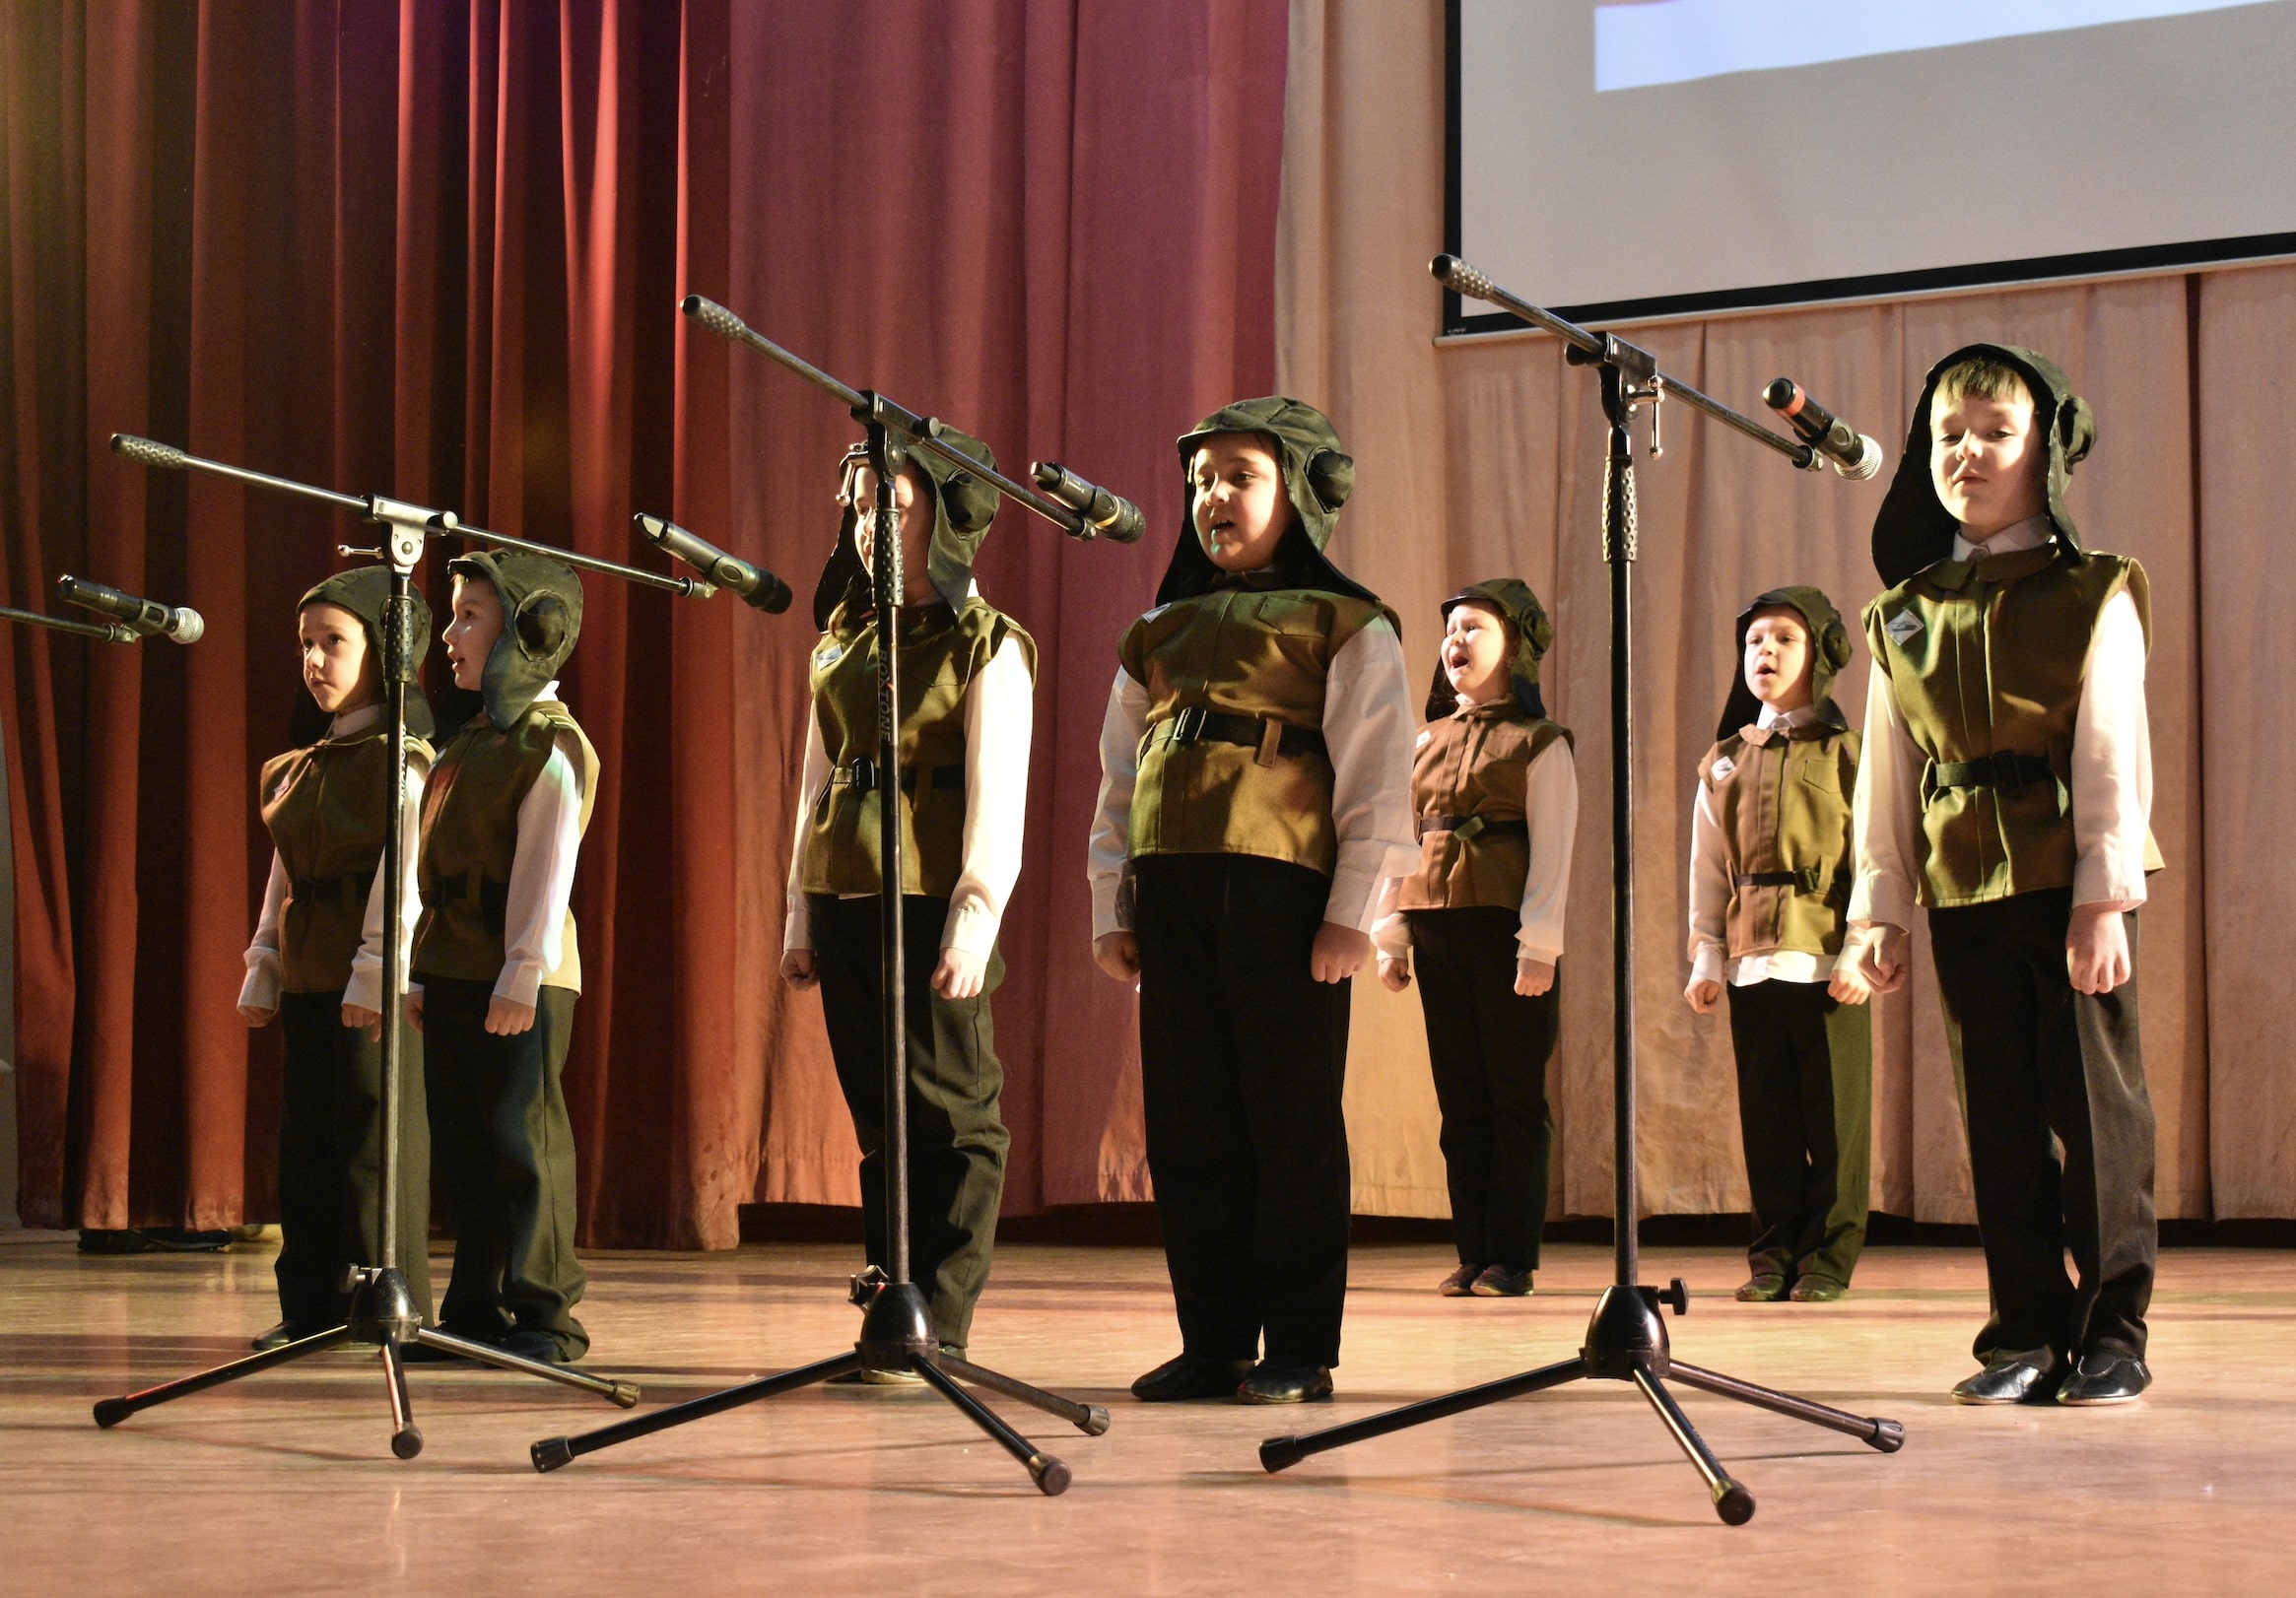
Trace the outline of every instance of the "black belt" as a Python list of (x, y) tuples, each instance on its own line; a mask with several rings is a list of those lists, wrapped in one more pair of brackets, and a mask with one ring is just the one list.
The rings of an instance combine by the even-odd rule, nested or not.
[[(1212, 711), (1201, 705), (1189, 705), (1158, 727), (1170, 725), (1169, 741), (1182, 746), (1208, 740), (1259, 750), (1265, 744), (1270, 727), (1281, 727), (1276, 737), (1275, 754), (1286, 757), (1311, 755), (1327, 756), (1327, 744), (1319, 731), (1249, 715)], [(1151, 741), (1159, 729), (1151, 728)]]
[(372, 868), (364, 873), (349, 873), (334, 877), (292, 879), (291, 896), (296, 902), (309, 903), (331, 895), (346, 900), (363, 901), (372, 881)]
[(420, 883), (420, 897), (426, 909), (436, 911), (458, 905), (465, 909), (475, 909), (487, 930), (499, 933), (506, 929), (508, 889), (508, 883), (486, 878), (478, 868), (474, 867), (461, 878), (428, 878)]
[[(902, 768), (901, 785), (904, 792), (913, 794), (919, 785), (920, 773), (930, 770), (930, 789), (961, 789), (966, 779), (962, 766), (945, 766), (930, 767), (908, 765)], [(835, 767), (831, 779), (832, 785), (846, 785), (865, 792), (878, 790), (881, 768), (873, 759), (864, 757)]]
[(1836, 888), (1846, 888), (1853, 881), (1850, 872), (1837, 870), (1829, 875), (1820, 868), (1813, 867), (1795, 871), (1779, 871), (1739, 874), (1733, 877), (1734, 886), (1739, 889), (1792, 887), (1805, 894), (1817, 894)]
[(1932, 762), (1926, 774), (1933, 789), (1993, 787), (2013, 795), (2029, 784), (2057, 786), (2058, 776), (2049, 760), (2011, 752), (1998, 752), (1989, 757), (1971, 762), (1944, 763)]
[(1461, 842), (1477, 836), (1527, 836), (1527, 819), (1490, 821), (1480, 816), (1459, 817), (1448, 816), (1418, 817), (1416, 821), (1417, 834), (1422, 840), (1430, 833), (1448, 832)]

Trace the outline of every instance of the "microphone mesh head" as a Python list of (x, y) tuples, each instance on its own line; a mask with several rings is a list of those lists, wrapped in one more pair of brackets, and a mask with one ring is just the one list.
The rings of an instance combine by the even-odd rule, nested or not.
[(128, 459), (152, 468), (182, 469), (187, 465), (182, 449), (151, 439), (122, 433), (114, 433), (111, 438), (111, 446), (115, 452)]
[(204, 635), (204, 620), (199, 613), (186, 607), (179, 607), (173, 612), (174, 624), (169, 630), (169, 635), (178, 643), (187, 645), (197, 641)]
[(1883, 452), (1877, 442), (1870, 435), (1858, 434), (1859, 452), (1857, 461), (1847, 466), (1836, 463), (1836, 471), (1846, 479), (1853, 481), (1865, 481), (1875, 476), (1882, 462)]
[(725, 307), (704, 297), (693, 295), (688, 297), (683, 307), (688, 315), (718, 336), (731, 340), (739, 340), (749, 331), (742, 319)]

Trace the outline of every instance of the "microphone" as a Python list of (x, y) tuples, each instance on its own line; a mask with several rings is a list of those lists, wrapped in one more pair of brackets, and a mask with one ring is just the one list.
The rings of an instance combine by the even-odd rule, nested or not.
[(1820, 406), (1790, 378), (1775, 378), (1764, 390), (1765, 403), (1789, 422), (1797, 435), (1831, 461), (1838, 475), (1857, 482), (1873, 478), (1883, 459), (1880, 445)]
[(1106, 537), (1119, 544), (1137, 543), (1145, 532), (1145, 516), (1137, 505), (1083, 479), (1056, 462), (1032, 462), (1031, 472), (1037, 487), (1048, 496), (1082, 514), (1087, 524), (1080, 537)]
[(771, 571), (744, 562), (713, 546), (689, 531), (661, 517), (640, 512), (633, 519), (639, 531), (649, 541), (704, 574), (707, 581), (736, 594), (754, 608), (776, 615), (788, 609), (793, 595), (788, 585)]
[(119, 619), (140, 635), (165, 634), (180, 644), (191, 644), (204, 634), (204, 620), (197, 612), (186, 607), (167, 607), (140, 597), (67, 574), (59, 576), (55, 584), (59, 598), (68, 603)]

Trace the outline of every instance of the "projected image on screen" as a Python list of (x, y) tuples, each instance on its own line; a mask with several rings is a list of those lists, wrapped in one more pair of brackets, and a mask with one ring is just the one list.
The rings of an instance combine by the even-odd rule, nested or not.
[(1605, 317), (1804, 300), (2296, 252), (2296, 0), (1888, 0), (1851, 5), (1776, 0), (1454, 0), (1452, 248), (1520, 295), (1582, 316)]

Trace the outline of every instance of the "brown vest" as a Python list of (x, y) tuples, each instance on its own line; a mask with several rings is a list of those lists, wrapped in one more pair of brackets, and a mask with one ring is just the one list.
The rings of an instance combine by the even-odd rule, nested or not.
[[(2101, 554), (2070, 555), (2046, 547), (1966, 561), (1941, 561), (1881, 595), (1865, 607), (1864, 620), (1876, 666), (1888, 675), (1901, 718), (1926, 762), (1922, 780), (1919, 900), (1931, 907), (1981, 902), (2072, 884), (2076, 858), (2069, 779), (2074, 727), (2095, 628), (2109, 600), (2127, 590), (2150, 638), (2149, 589), (2141, 566), (2132, 559)], [(2034, 763), (2012, 781), (1960, 782), (1980, 762)], [(2156, 870), (2159, 857), (2148, 836), (2147, 868)]]
[(1751, 730), (1718, 743), (1699, 764), (1699, 780), (1712, 797), (1727, 852), (1732, 891), (1725, 922), (1726, 955), (1731, 959), (1783, 950), (1829, 957), (1840, 955), (1855, 862), (1851, 814), (1860, 745), (1859, 734), (1820, 720), (1786, 729)]
[(1526, 820), (1527, 768), (1552, 743), (1572, 736), (1555, 722), (1533, 716), (1511, 698), (1462, 709), (1429, 726), (1415, 754), (1412, 792), (1422, 850), (1419, 870), (1401, 880), (1397, 903), (1402, 910), (1520, 905), (1530, 864)]
[[(260, 815), (273, 839), (289, 883), (279, 930), (281, 985), (289, 993), (339, 992), (346, 986), (363, 938), (366, 910), (387, 835), (390, 774), (387, 729), (378, 724), (339, 740), (330, 739), (275, 757), (262, 767), (258, 783)], [(421, 739), (408, 738), (409, 760), (429, 761), (433, 751)]]
[[(1033, 678), (1037, 659), (1034, 641), (1017, 624), (975, 596), (956, 614), (941, 603), (903, 613), (904, 636), (900, 651), (903, 863), (904, 894), (945, 898), (954, 892), (962, 872), (967, 752), (964, 701), (968, 688), (1009, 636), (1020, 640)], [(879, 750), (876, 702), (878, 657), (873, 623), (867, 616), (847, 618), (842, 608), (814, 651), (811, 674), (815, 712), (834, 768), (828, 785), (816, 796), (800, 873), (803, 893), (875, 896), (881, 892), (881, 796), (875, 773)]]
[[(1149, 707), (1129, 816), (1130, 853), (1241, 853), (1290, 861), (1329, 875), (1336, 863), (1337, 839), (1331, 813), (1333, 770), (1320, 742), (1328, 667), (1335, 653), (1374, 620), (1391, 614), (1376, 603), (1318, 590), (1263, 588), (1245, 581), (1158, 607), (1135, 620), (1118, 644), (1122, 669), (1147, 690)], [(1247, 721), (1258, 728), (1255, 744), (1200, 733), (1213, 715), (1231, 732)]]
[[(569, 710), (558, 700), (538, 700), (506, 732), (481, 717), (460, 730), (440, 749), (425, 786), (419, 874), (424, 905), (410, 964), (415, 975), (493, 981), (505, 965), (507, 887), (517, 848), (517, 811), (546, 766), (562, 733), (571, 733), (576, 748), (580, 793), (579, 826), (585, 830), (592, 811), (600, 767), (597, 756)], [(580, 964), (572, 906), (565, 912), (560, 963), (543, 977), (543, 985), (580, 989)]]

